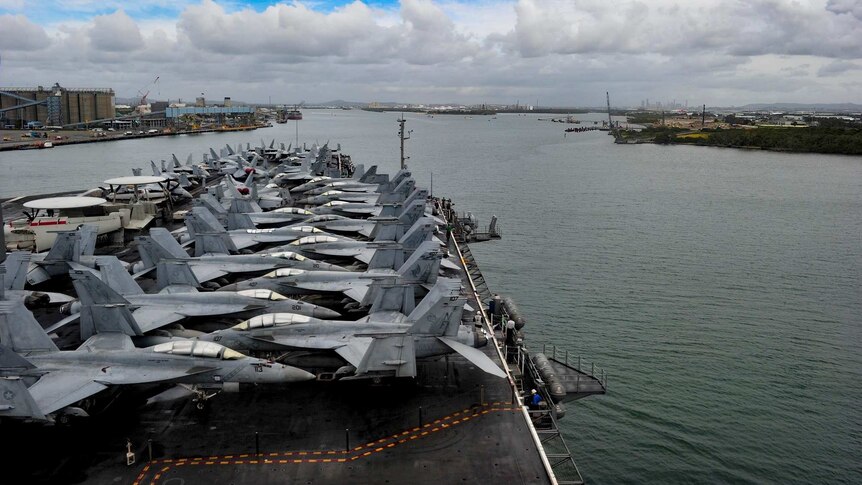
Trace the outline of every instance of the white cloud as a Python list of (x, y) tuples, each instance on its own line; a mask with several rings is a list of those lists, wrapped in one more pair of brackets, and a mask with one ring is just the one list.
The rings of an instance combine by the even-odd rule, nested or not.
[(118, 10), (112, 14), (96, 16), (93, 20), (93, 24), (87, 33), (93, 49), (110, 52), (126, 52), (139, 49), (143, 41), (138, 25), (122, 10)]

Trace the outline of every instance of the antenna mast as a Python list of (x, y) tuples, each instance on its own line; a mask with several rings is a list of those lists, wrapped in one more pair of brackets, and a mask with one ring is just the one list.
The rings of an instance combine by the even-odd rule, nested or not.
[(399, 130), (398, 134), (400, 139), (400, 166), (401, 170), (406, 169), (406, 161), (410, 158), (405, 156), (405, 141), (410, 139), (410, 135), (412, 132), (412, 130), (405, 132), (405, 121), (403, 112), (402, 117), (397, 120), (399, 124)]
[(607, 105), (608, 115), (608, 126), (610, 131), (613, 132), (613, 125), (611, 115), (611, 110), (609, 98), (609, 92), (606, 92)]

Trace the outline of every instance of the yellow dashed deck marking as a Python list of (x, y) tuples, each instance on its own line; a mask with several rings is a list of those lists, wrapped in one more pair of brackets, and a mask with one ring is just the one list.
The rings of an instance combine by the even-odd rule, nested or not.
[[(142, 485), (150, 472), (153, 464), (166, 464), (152, 478), (149, 485), (156, 485), (159, 480), (174, 467), (179, 467), (187, 464), (208, 466), (215, 465), (227, 465), (242, 466), (261, 463), (260, 459), (243, 460), (237, 458), (260, 457), (282, 457), (277, 460), (262, 459), (264, 464), (276, 463), (283, 464), (322, 463), (344, 463), (357, 460), (411, 441), (423, 438), (431, 433), (444, 430), (466, 422), (473, 418), (496, 412), (520, 411), (520, 407), (505, 403), (495, 403), (485, 406), (483, 410), (474, 413), (471, 409), (461, 410), (435, 420), (433, 422), (416, 427), (355, 447), (350, 450), (326, 450), (273, 452), (258, 454), (235, 454), (219, 456), (199, 457), (154, 460), (144, 466), (133, 485)], [(303, 457), (335, 454), (349, 455), (342, 458), (332, 459), (303, 458), (285, 459), (292, 456)]]

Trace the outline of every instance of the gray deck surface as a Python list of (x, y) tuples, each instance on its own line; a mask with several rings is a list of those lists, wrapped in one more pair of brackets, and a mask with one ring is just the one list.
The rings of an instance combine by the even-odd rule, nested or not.
[[(120, 412), (69, 427), (14, 427), (3, 430), (6, 444), (26, 440), (29, 446), (4, 453), (5, 469), (29, 483), (200, 483), (223, 484), (283, 483), (490, 483), (545, 483), (549, 482), (520, 410), (509, 403), (511, 391), (505, 380), (486, 376), (458, 356), (420, 365), (420, 377), (416, 381), (377, 386), (369, 382), (317, 382), (274, 388), (250, 388), (217, 396), (206, 411), (197, 411), (187, 398)], [(131, 438), (139, 464), (125, 466), (125, 437)], [(147, 439), (153, 439), (154, 462), (147, 463)], [(259, 432), (260, 455), (255, 455), (255, 431)], [(346, 451), (345, 429), (349, 429), (350, 451)], [(485, 405), (480, 403), (481, 385), (484, 389)], [(27, 471), (29, 466), (38, 467), (40, 472)]]

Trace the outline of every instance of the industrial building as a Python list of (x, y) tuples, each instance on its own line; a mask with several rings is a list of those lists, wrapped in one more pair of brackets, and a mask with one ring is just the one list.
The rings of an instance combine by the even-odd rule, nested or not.
[(58, 83), (47, 89), (41, 86), (33, 88), (11, 87), (0, 87), (0, 127), (24, 128), (28, 122), (39, 122), (46, 126), (60, 126), (91, 122), (115, 117), (115, 94), (112, 88), (63, 88)]

